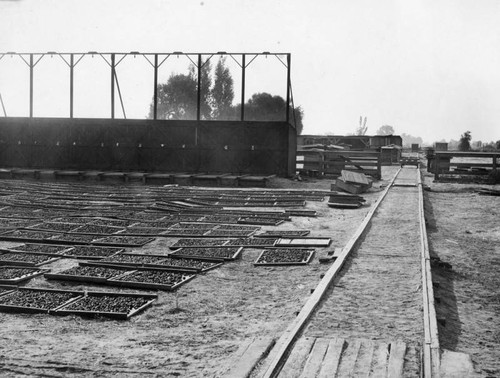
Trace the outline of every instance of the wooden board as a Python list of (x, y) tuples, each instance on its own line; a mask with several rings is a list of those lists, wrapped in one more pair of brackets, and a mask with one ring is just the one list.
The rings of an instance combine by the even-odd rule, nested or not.
[(237, 360), (230, 369), (223, 377), (228, 378), (248, 378), (254, 368), (264, 355), (265, 356), (274, 344), (275, 340), (270, 337), (260, 337), (255, 339), (251, 339), (244, 342), (237, 352), (235, 357)]
[(362, 173), (345, 170), (341, 171), (342, 178), (344, 182), (349, 183), (359, 184), (367, 186), (371, 186), (371, 181), (369, 181), (367, 177), (363, 174)]
[(331, 238), (281, 238), (276, 242), (275, 246), (280, 247), (328, 247), (331, 242)]

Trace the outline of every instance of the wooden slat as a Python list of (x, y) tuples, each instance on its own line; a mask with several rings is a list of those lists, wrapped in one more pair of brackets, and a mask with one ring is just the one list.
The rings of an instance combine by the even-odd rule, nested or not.
[(348, 341), (348, 345), (343, 354), (340, 363), (338, 376), (354, 377), (354, 374), (357, 360), (361, 345), (361, 341), (358, 339)]
[(361, 348), (357, 359), (354, 371), (353, 376), (361, 378), (369, 378), (373, 359), (374, 355), (374, 342), (371, 340), (363, 340), (361, 344)]
[(403, 373), (404, 361), (405, 354), (406, 350), (406, 343), (398, 341), (391, 343), (391, 348), (387, 372), (387, 378), (401, 378)]
[(315, 342), (310, 354), (300, 375), (300, 378), (315, 378), (320, 369), (327, 350), (329, 343), (329, 339), (322, 338), (318, 338)]
[(339, 366), (345, 343), (344, 339), (338, 338), (329, 341), (329, 345), (317, 378), (328, 378), (335, 377)]
[(274, 343), (274, 339), (267, 337), (261, 337), (261, 338), (246, 340), (235, 354), (238, 359), (231, 369), (223, 376), (227, 378), (245, 378), (249, 377), (251, 372), (262, 357), (267, 354), (267, 353)]
[(309, 337), (305, 337), (299, 339), (294, 347), (291, 352), (280, 374), (282, 377), (293, 378), (298, 378), (302, 371), (302, 367), (304, 366), (315, 341), (315, 338)]
[(376, 348), (375, 348), (371, 374), (370, 378), (387, 378), (387, 368), (389, 353), (389, 349), (388, 351), (389, 344), (383, 343), (379, 343)]

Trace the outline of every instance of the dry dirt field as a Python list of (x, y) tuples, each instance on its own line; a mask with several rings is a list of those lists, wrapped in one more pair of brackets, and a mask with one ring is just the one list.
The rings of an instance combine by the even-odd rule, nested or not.
[[(329, 265), (319, 264), (318, 257), (327, 253), (328, 248), (318, 249), (314, 260), (308, 266), (286, 267), (254, 267), (253, 263), (261, 251), (249, 248), (244, 250), (241, 259), (200, 275), (174, 293), (160, 292), (159, 298), (151, 308), (127, 321), (119, 321), (104, 319), (88, 319), (75, 316), (58, 317), (46, 315), (0, 313), (0, 320), (4, 331), (0, 336), (0, 370), (2, 376), (32, 375), (51, 377), (85, 376), (156, 377), (220, 377), (234, 364), (233, 358), (241, 343), (251, 338), (266, 335), (278, 337), (299, 310), (320, 280), (320, 274), (326, 271)], [(296, 217), (290, 222), (280, 225), (278, 229), (310, 229), (312, 236), (330, 237), (332, 241), (330, 248), (343, 247), (370, 208), (368, 204), (357, 210), (333, 210), (324, 202), (307, 202), (306, 209), (317, 210), (317, 218)], [(304, 181), (276, 180), (272, 186), (279, 187), (330, 189), (331, 180)], [(64, 284), (36, 277), (26, 286), (78, 289), (104, 290), (104, 287)], [(137, 251), (156, 254), (167, 253), (168, 247), (178, 238), (159, 238)], [(47, 266), (55, 273), (77, 264), (76, 260), (64, 259)], [(364, 197), (369, 201), (376, 200), (381, 189), (375, 188)], [(11, 245), (7, 242), (0, 242), (0, 247)], [(263, 226), (263, 230), (276, 228)]]
[(438, 319), (440, 346), (445, 349), (470, 354), (477, 374), (482, 377), (500, 377), (500, 203), (500, 197), (479, 195), (474, 191), (481, 187), (499, 190), (500, 186), (446, 182), (433, 183), (433, 175), (426, 174), (425, 181), (430, 190), (425, 192), (425, 209), (431, 257), (436, 258), (432, 265), (433, 279), (439, 286), (435, 287), (436, 307)]
[[(260, 250), (246, 248), (240, 260), (226, 263), (221, 267), (198, 276), (174, 293), (159, 292), (159, 298), (151, 308), (127, 321), (82, 318), (78, 316), (59, 317), (44, 315), (0, 313), (2, 332), (0, 336), (0, 375), (5, 377), (24, 376), (64, 377), (73, 376), (162, 377), (221, 377), (232, 365), (239, 346), (247, 340), (264, 335), (278, 338), (299, 310), (330, 265), (318, 264), (318, 257), (326, 254), (328, 249), (318, 249), (312, 264), (295, 267), (254, 267), (253, 263)], [(431, 188), (426, 194), (426, 212), (432, 254), (442, 260), (434, 265), (434, 279), (441, 281), (435, 293), (442, 301), (437, 306), (438, 316), (446, 319), (446, 326), (440, 326), (440, 343), (443, 348), (471, 354), (479, 377), (500, 377), (500, 305), (498, 268), (500, 260), (499, 197), (480, 196), (472, 192), (478, 185), (432, 183), (432, 177), (427, 176), (424, 181)], [(332, 237), (331, 249), (345, 245), (369, 209), (369, 205), (356, 210), (331, 209), (323, 202), (307, 202), (306, 209), (317, 210), (317, 218), (293, 217), (292, 221), (279, 226), (279, 229), (310, 229), (312, 236)], [(329, 189), (331, 180), (314, 180), (306, 181), (274, 180), (273, 187)], [(149, 253), (165, 253), (178, 238), (159, 238), (137, 251)], [(81, 285), (63, 284), (36, 277), (27, 286), (82, 289)], [(384, 179), (364, 197), (371, 203), (379, 197), (381, 184), (387, 183), (395, 167), (384, 168)], [(47, 266), (56, 272), (77, 264), (77, 260), (65, 259)], [(93, 290), (105, 290), (99, 286), (84, 286)], [(0, 242), (0, 247), (11, 245), (7, 242)], [(263, 230), (276, 228), (263, 226)]]

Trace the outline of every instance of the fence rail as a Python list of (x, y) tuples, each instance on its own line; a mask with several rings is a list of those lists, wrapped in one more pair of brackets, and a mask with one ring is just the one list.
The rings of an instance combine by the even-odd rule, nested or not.
[(487, 175), (499, 167), (500, 152), (496, 152), (492, 153), (482, 152), (439, 151), (437, 151), (432, 155), (428, 156), (428, 170), (435, 174), (435, 180), (439, 180), (439, 175)]
[(381, 153), (376, 151), (317, 151), (303, 150), (297, 152), (297, 170), (305, 174), (322, 176), (326, 175), (339, 176), (342, 170), (348, 170), (355, 171), (369, 175), (377, 179), (381, 179)]

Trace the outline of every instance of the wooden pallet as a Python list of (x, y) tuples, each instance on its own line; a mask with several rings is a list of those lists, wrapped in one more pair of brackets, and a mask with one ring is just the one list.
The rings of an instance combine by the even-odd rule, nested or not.
[(387, 343), (363, 339), (322, 338), (304, 337), (297, 341), (278, 376), (287, 378), (298, 377), (304, 378), (323, 377), (402, 377), (406, 352), (406, 343), (398, 341)]

